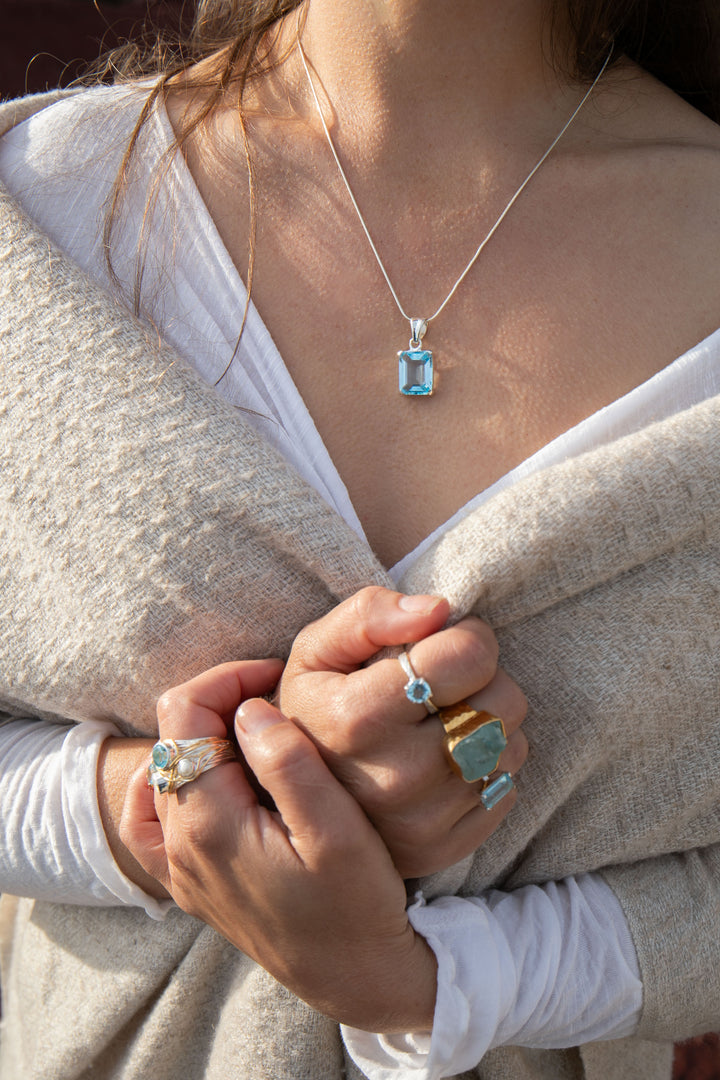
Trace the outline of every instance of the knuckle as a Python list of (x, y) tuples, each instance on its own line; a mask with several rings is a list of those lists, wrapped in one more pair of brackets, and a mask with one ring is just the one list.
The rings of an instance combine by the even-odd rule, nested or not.
[(178, 716), (187, 712), (192, 706), (191, 696), (184, 685), (164, 692), (158, 700), (156, 709), (159, 723), (162, 725), (173, 722)]
[(288, 660), (283, 678), (284, 683), (290, 675), (297, 671), (312, 666), (311, 661), (317, 655), (319, 643), (323, 635), (323, 619), (319, 619), (307, 624), (295, 637)]
[(157, 702), (156, 710), (158, 719), (161, 723), (171, 717), (175, 711), (176, 690), (168, 690), (161, 695)]
[(478, 687), (485, 686), (493, 677), (497, 669), (498, 653), (498, 645), (494, 634), (487, 625), (476, 619), (466, 619), (454, 628), (456, 632), (454, 640), (456, 660), (468, 678), (477, 680)]
[(350, 615), (355, 617), (363, 623), (367, 622), (371, 613), (379, 598), (385, 595), (387, 590), (380, 586), (373, 585), (362, 588), (346, 601)]
[(172, 830), (166, 840), (166, 847), (169, 861), (177, 867), (187, 868), (192, 862), (192, 852), (206, 851), (212, 848), (213, 829), (211, 823), (198, 815), (194, 814), (185, 817), (182, 823), (181, 831)]
[(425, 807), (433, 797), (437, 786), (436, 777), (429, 772), (428, 764), (424, 756), (411, 752), (373, 766), (371, 772), (374, 805), (384, 813), (395, 815), (400, 826), (404, 820), (414, 821), (417, 807)]
[(186, 845), (188, 841), (184, 832), (182, 835), (173, 830), (166, 833), (164, 838), (165, 849), (168, 865), (176, 872), (182, 872), (186, 869), (187, 861), (187, 849)]
[(275, 780), (281, 781), (288, 777), (293, 777), (306, 770), (317, 761), (317, 751), (309, 740), (298, 738), (296, 730), (285, 726), (281, 731), (277, 731), (272, 739), (267, 740), (254, 750), (252, 764), (260, 773), (261, 782), (271, 784)]
[(353, 756), (359, 753), (376, 740), (378, 734), (376, 716), (368, 701), (359, 696), (350, 703), (345, 692), (345, 683), (329, 695), (328, 706), (328, 737), (333, 750), (337, 753)]
[(364, 783), (363, 801), (368, 812), (383, 819), (392, 818), (398, 829), (403, 830), (408, 804), (407, 792), (401, 786), (388, 781), (384, 778), (379, 779), (374, 775), (371, 780)]
[(504, 708), (504, 714), (516, 721), (518, 725), (523, 723), (527, 715), (529, 705), (527, 697), (518, 685), (511, 679), (508, 676), (505, 686), (505, 696), (507, 704)]

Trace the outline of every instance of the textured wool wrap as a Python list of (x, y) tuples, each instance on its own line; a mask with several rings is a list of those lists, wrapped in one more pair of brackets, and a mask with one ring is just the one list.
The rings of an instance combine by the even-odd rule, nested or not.
[[(655, 1080), (670, 1077), (671, 1040), (718, 1028), (720, 1021), (720, 679), (720, 398), (712, 400), (621, 440), (533, 476), (492, 499), (445, 534), (404, 577), (402, 590), (448, 596), (456, 618), (471, 611), (487, 619), (499, 635), (501, 662), (528, 695), (530, 758), (518, 777), (519, 801), (509, 818), (474, 857), (424, 884), (428, 895), (515, 886), (599, 869), (624, 905), (646, 987), (639, 1037), (567, 1051), (497, 1050), (466, 1076), (486, 1080)], [(5, 715), (76, 721), (111, 718), (129, 734), (155, 732), (154, 702), (162, 691), (225, 659), (286, 655), (297, 630), (364, 585), (390, 582), (368, 548), (219, 395), (57, 251), (5, 195), (0, 201), (0, 703)], [(361, 1076), (344, 1053), (336, 1024), (314, 1013), (205, 925), (176, 910), (159, 924), (138, 910), (72, 907), (4, 897), (0, 905), (3, 1021), (0, 1074), (6, 1080), (146, 1080), (148, 1075), (181, 1076), (187, 1080), (339, 1080)], [(0, 110), (0, 131), (21, 115), (7, 106)]]

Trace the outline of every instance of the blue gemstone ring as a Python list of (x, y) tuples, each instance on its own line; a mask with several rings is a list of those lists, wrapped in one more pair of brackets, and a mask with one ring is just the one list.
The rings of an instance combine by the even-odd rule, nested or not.
[(432, 700), (432, 691), (427, 680), (417, 675), (413, 667), (407, 652), (404, 651), (397, 657), (408, 680), (404, 687), (405, 695), (410, 702), (423, 705), (427, 713), (434, 714), (439, 711)]
[(235, 747), (231, 741), (217, 737), (205, 737), (182, 740), (161, 740), (154, 745), (147, 771), (147, 784), (161, 794), (171, 794), (180, 787), (198, 778), (202, 773), (223, 763), (237, 759)]
[(514, 786), (511, 776), (506, 772), (491, 780), (491, 774), (498, 769), (500, 758), (507, 745), (507, 736), (503, 721), (490, 713), (473, 709), (465, 700), (439, 710), (439, 717), (445, 729), (444, 748), (452, 768), (468, 783), (483, 781), (485, 785), (480, 796), (482, 805), (491, 810)]

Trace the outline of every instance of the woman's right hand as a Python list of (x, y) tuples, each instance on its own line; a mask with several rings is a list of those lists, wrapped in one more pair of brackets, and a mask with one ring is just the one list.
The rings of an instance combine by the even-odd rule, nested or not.
[(491, 628), (475, 617), (444, 628), (450, 610), (446, 601), (435, 597), (406, 597), (389, 589), (365, 588), (302, 631), (296, 639), (276, 696), (282, 712), (295, 720), (315, 742), (329, 767), (362, 807), (385, 842), (402, 877), (418, 877), (446, 868), (477, 849), (495, 830), (515, 804), (515, 790), (488, 812), (479, 801), (482, 784), (468, 784), (451, 769), (443, 749), (444, 732), (440, 720), (406, 698), (403, 688), (408, 679), (397, 658), (383, 658), (365, 668), (365, 663), (384, 647), (416, 643), (407, 649), (415, 671), (430, 683), (434, 703), (440, 708), (467, 699), (473, 708), (502, 718), (509, 738), (499, 766), (514, 775), (527, 757), (527, 742), (520, 728), (528, 706), (522, 691), (497, 664), (498, 646)]
[[(280, 663), (266, 660), (222, 664), (163, 694), (157, 706), (161, 739), (227, 738), (233, 727), (245, 765), (231, 760), (210, 769), (174, 792), (149, 791), (144, 765), (130, 778), (120, 832), (123, 842), (182, 909), (206, 922), (311, 1006), (336, 1020), (371, 1031), (429, 1030), (433, 1023), (437, 964), (428, 943), (414, 931), (407, 916), (405, 887), (382, 841), (355, 800), (331, 774), (311, 740), (264, 699), (244, 700), (255, 694), (267, 694), (275, 686), (281, 669)], [(275, 802), (273, 810), (262, 804), (249, 780), (250, 773)]]

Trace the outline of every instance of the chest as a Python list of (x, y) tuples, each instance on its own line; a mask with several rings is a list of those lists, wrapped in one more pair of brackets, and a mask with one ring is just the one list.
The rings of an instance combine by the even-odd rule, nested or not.
[[(357, 220), (338, 188), (321, 197), (300, 179), (261, 182), (252, 298), (270, 331), (347, 489), (375, 553), (390, 567), (471, 498), (551, 440), (647, 379), (715, 329), (720, 321), (720, 275), (711, 268), (698, 211), (692, 231), (661, 183), (645, 188), (639, 178), (628, 194), (620, 183), (587, 181), (576, 191), (560, 166), (551, 170), (512, 212), (426, 335), (425, 345), (433, 351), (436, 385), (433, 397), (405, 397), (398, 392), (398, 351), (408, 347), (409, 327), (398, 310)], [(408, 208), (396, 222), (375, 194), (367, 218), (378, 222), (375, 239), (407, 313), (425, 317), (439, 306), (493, 220), (472, 205), (460, 220), (424, 224), (413, 232)], [(247, 238), (242, 215), (227, 216), (211, 182), (203, 192), (236, 265), (245, 271)]]

